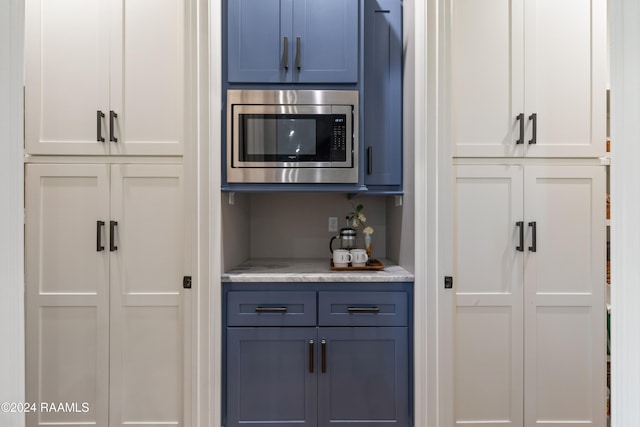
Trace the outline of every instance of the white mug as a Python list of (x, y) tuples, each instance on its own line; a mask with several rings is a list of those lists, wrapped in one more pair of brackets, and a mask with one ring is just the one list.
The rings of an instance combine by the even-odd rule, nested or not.
[(368, 260), (368, 256), (365, 249), (353, 249), (349, 252), (351, 252), (352, 258), (352, 265), (355, 267), (360, 267), (365, 266), (365, 265)]
[(347, 267), (350, 262), (352, 261), (353, 257), (351, 253), (347, 250), (341, 249), (337, 249), (333, 251), (333, 262), (335, 267)]

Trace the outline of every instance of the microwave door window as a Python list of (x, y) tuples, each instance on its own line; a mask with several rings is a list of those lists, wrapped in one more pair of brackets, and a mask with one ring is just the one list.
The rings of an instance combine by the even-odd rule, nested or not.
[(241, 162), (268, 163), (308, 162), (329, 161), (329, 156), (327, 138), (329, 134), (322, 115), (260, 114), (241, 114), (240, 157)]
[(268, 119), (258, 116), (244, 116), (243, 125), (242, 145), (244, 149), (242, 155), (242, 161), (248, 161), (261, 162), (266, 161), (269, 154), (275, 154), (277, 145), (275, 138), (277, 121), (274, 119)]
[(297, 161), (298, 158), (303, 159), (307, 156), (315, 156), (316, 152), (316, 121), (313, 119), (306, 119), (291, 118), (278, 120), (277, 141), (277, 152), (281, 161)]

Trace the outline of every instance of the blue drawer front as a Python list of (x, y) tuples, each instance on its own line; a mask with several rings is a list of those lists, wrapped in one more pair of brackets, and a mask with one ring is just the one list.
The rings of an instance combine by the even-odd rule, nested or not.
[(407, 298), (406, 292), (319, 292), (318, 305), (318, 320), (319, 326), (408, 326)]
[(316, 326), (316, 292), (291, 292), (265, 291), (263, 292), (229, 292), (227, 296), (227, 326)]

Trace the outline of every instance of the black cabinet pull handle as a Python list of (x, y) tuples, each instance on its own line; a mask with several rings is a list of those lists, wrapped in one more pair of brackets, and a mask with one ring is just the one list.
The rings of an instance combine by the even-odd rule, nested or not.
[(520, 113), (516, 118), (519, 122), (519, 138), (516, 142), (516, 144), (523, 144), (524, 142), (524, 113)]
[(296, 37), (296, 48), (295, 65), (298, 70), (302, 69), (301, 68), (301, 39), (300, 37)]
[(378, 307), (348, 307), (347, 310), (350, 313), (378, 313), (380, 312), (380, 308)]
[(255, 312), (258, 313), (286, 313), (288, 308), (286, 307), (261, 307), (259, 306), (255, 308)]
[(537, 144), (537, 113), (533, 113), (529, 116), (529, 120), (532, 121), (532, 139), (527, 142), (530, 144)]
[(309, 373), (313, 373), (314, 371), (314, 340), (310, 339), (312, 340), (309, 340)]
[(518, 228), (519, 226), (519, 244), (516, 248), (517, 251), (523, 252), (524, 250), (524, 223), (523, 221), (519, 221), (515, 223)]
[(284, 35), (283, 42), (284, 47), (283, 45), (284, 69), (288, 71), (289, 65), (289, 54), (288, 52), (289, 48), (288, 37)]
[(538, 251), (537, 250), (537, 238), (536, 231), (537, 227), (536, 226), (536, 222), (529, 222), (528, 225), (533, 228), (532, 229), (532, 245), (528, 247), (529, 251), (534, 252)]
[(112, 252), (117, 250), (118, 248), (115, 244), (115, 228), (118, 224), (118, 222), (116, 221), (110, 221), (110, 251)]
[(98, 220), (96, 230), (97, 228), (97, 239), (96, 237), (97, 245), (96, 250), (99, 252), (104, 250), (105, 249), (103, 245), (102, 244), (102, 229), (106, 223), (103, 221)]
[(372, 150), (373, 152), (373, 146), (372, 148), (371, 146), (367, 148), (368, 162), (367, 172), (370, 176), (372, 174), (373, 162), (373, 155)]
[(109, 119), (110, 125), (110, 141), (113, 142), (117, 143), (119, 141), (118, 140), (115, 136), (114, 130), (115, 131), (114, 119), (118, 117), (117, 113), (115, 113), (112, 109), (110, 112), (110, 121)]
[(321, 339), (321, 371), (322, 373), (326, 373), (326, 344), (327, 344), (325, 339)]
[(97, 141), (100, 142), (105, 142), (105, 138), (102, 135), (102, 120), (105, 116), (105, 115), (102, 111), (98, 110), (97, 113)]

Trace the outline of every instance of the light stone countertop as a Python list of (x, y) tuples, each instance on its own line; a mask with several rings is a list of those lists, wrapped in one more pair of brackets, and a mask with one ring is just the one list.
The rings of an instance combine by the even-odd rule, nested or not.
[(372, 270), (336, 271), (330, 270), (330, 258), (324, 259), (251, 259), (233, 268), (222, 275), (221, 282), (414, 282), (414, 275), (408, 271), (386, 259), (379, 259), (385, 266), (383, 270)]

